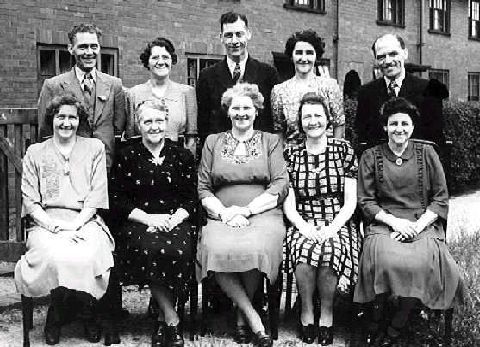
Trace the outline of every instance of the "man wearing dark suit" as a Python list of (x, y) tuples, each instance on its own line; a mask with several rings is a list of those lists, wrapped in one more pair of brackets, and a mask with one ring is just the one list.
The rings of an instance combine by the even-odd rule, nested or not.
[(221, 105), (221, 97), (224, 92), (238, 82), (246, 82), (258, 85), (260, 91), (264, 97), (264, 108), (256, 119), (254, 128), (264, 131), (273, 131), (273, 122), (271, 113), (270, 94), (273, 86), (279, 82), (277, 71), (271, 66), (252, 58), (247, 51), (248, 42), (251, 38), (251, 33), (248, 27), (248, 21), (245, 15), (233, 12), (229, 12), (222, 15), (220, 20), (221, 28), (220, 39), (226, 50), (226, 58), (210, 67), (203, 69), (200, 74), (197, 86), (198, 118), (197, 122), (199, 135), (202, 142), (210, 134), (225, 131), (231, 128), (231, 123), (225, 111)]
[(89, 115), (87, 128), (79, 129), (79, 135), (86, 137), (94, 137), (99, 139), (105, 144), (106, 152), (107, 168), (111, 168), (114, 152), (115, 134), (121, 134), (125, 126), (126, 119), (124, 103), (125, 99), (121, 80), (117, 78), (101, 72), (95, 68), (100, 49), (99, 39), (102, 32), (93, 24), (81, 24), (73, 27), (68, 35), (70, 42), (67, 48), (76, 61), (76, 65), (70, 71), (46, 80), (43, 85), (38, 102), (38, 117), (41, 139), (52, 135), (52, 129), (45, 126), (45, 109), (54, 96), (67, 93), (75, 95), (77, 99), (83, 101)]
[(442, 99), (448, 97), (448, 91), (446, 87), (436, 80), (428, 80), (420, 78), (405, 72), (405, 61), (408, 57), (408, 51), (402, 38), (397, 35), (387, 34), (378, 38), (373, 44), (372, 49), (377, 66), (381, 70), (383, 77), (372, 81), (361, 87), (358, 96), (358, 104), (355, 124), (358, 135), (359, 143), (366, 143), (369, 148), (387, 138), (380, 118), (380, 108), (387, 99), (397, 96), (404, 97), (418, 107), (421, 116), (419, 122), (415, 127), (412, 137), (432, 141), (441, 146), (445, 141), (443, 133), (444, 122), (442, 112)]

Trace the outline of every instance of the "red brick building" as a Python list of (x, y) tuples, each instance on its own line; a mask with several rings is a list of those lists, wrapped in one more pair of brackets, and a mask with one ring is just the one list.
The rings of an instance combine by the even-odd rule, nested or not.
[(249, 51), (257, 58), (275, 65), (286, 76), (287, 65), (282, 57), (272, 53), (283, 51), (286, 38), (295, 31), (312, 28), (325, 38), (326, 50), (322, 64), (329, 66), (330, 72), (343, 85), (344, 75), (351, 70), (357, 70), (364, 84), (372, 78), (373, 62), (370, 47), (375, 37), (383, 33), (396, 32), (405, 38), (410, 54), (410, 62), (423, 69), (423, 76), (437, 77), (448, 84), (453, 99), (478, 99), (480, 92), (480, 0), (256, 0), (82, 0), (8, 0), (0, 2), (0, 19), (3, 24), (0, 36), (0, 107), (35, 107), (42, 80), (71, 68), (72, 61), (66, 49), (68, 32), (72, 25), (81, 22), (94, 22), (103, 30), (102, 54), (99, 64), (101, 70), (121, 77), (126, 88), (147, 80), (148, 74), (139, 61), (139, 54), (148, 40), (161, 35), (172, 39), (179, 54), (179, 63), (173, 68), (173, 79), (179, 82), (194, 84), (200, 68), (223, 56), (223, 49), (219, 40), (219, 18), (222, 13), (232, 9), (247, 14), (253, 34)]

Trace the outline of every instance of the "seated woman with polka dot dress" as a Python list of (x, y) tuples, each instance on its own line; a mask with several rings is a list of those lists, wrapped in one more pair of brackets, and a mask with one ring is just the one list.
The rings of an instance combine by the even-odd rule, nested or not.
[(138, 106), (136, 113), (142, 140), (127, 146), (120, 151), (113, 169), (110, 188), (113, 213), (122, 219), (119, 229), (112, 231), (116, 239), (117, 265), (121, 283), (125, 285), (133, 284), (148, 285), (160, 310), (152, 335), (152, 346), (183, 346), (183, 338), (179, 326), (179, 318), (175, 309), (175, 299), (186, 301), (188, 293), (188, 283), (191, 277), (191, 234), (195, 230), (191, 221), (195, 213), (196, 179), (193, 156), (189, 151), (174, 145), (165, 137), (168, 111), (164, 105), (151, 101), (146, 101)]

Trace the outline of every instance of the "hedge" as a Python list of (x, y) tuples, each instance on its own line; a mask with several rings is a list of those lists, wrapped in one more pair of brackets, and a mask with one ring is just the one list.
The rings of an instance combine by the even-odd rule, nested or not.
[[(445, 125), (444, 133), (447, 140), (452, 142), (450, 157), (449, 182), (451, 193), (458, 193), (480, 181), (480, 102), (445, 101), (443, 110)], [(346, 126), (346, 138), (350, 141), (355, 149), (358, 149), (358, 143), (354, 125), (357, 104), (356, 100), (347, 98), (344, 103), (345, 108)]]

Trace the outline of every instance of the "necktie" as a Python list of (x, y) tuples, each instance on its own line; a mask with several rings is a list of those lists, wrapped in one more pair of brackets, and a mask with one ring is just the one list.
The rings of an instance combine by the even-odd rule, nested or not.
[(396, 94), (395, 88), (397, 87), (395, 80), (391, 80), (388, 86), (388, 96), (389, 98), (398, 96)]
[(86, 93), (88, 93), (88, 96), (91, 96), (93, 87), (93, 79), (91, 75), (91, 74), (87, 73), (89, 74), (85, 74), (83, 81), (84, 91)]
[(239, 63), (237, 62), (234, 69), (233, 74), (233, 81), (235, 84), (239, 81), (241, 73), (241, 71)]

